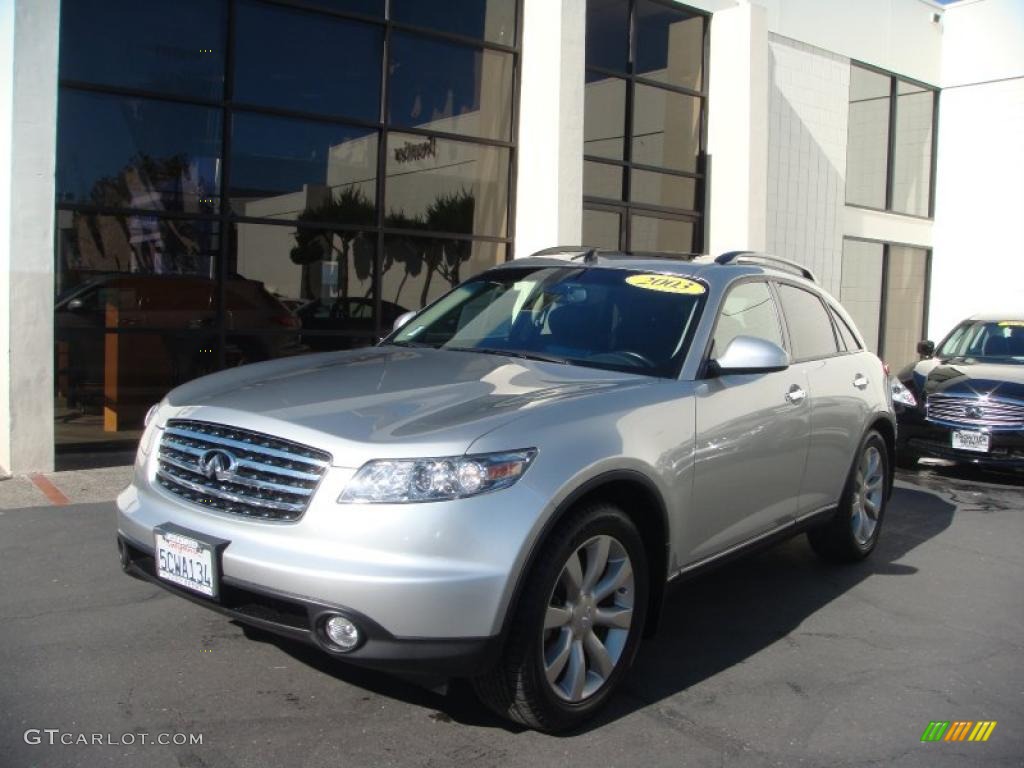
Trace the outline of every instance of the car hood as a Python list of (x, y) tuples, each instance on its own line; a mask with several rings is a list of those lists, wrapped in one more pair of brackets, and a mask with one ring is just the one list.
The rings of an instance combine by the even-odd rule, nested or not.
[[(172, 391), (156, 422), (162, 426), (168, 418), (190, 418), (228, 424), (270, 434), (330, 451), (336, 465), (355, 467), (372, 458), (461, 455), (476, 439), (532, 409), (550, 407), (569, 398), (608, 395), (626, 388), (648, 386), (657, 379), (621, 373), (479, 353), (385, 346), (368, 349), (312, 355), (241, 367), (198, 379)], [(508, 449), (535, 447), (511, 444)]]
[(912, 366), (909, 371), (911, 375), (903, 378), (910, 379), (915, 390), (925, 395), (938, 394), (961, 394), (992, 395), (1024, 401), (1024, 365), (983, 363), (961, 358), (944, 360), (935, 358), (921, 361)]

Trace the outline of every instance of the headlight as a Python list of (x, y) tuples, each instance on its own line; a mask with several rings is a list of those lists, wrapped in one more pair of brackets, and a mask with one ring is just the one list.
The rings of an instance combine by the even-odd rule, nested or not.
[(399, 503), (441, 501), (467, 497), (511, 486), (522, 476), (536, 455), (535, 448), (505, 452), (454, 457), (392, 460), (372, 460), (362, 466), (348, 484), (338, 500), (342, 503)]
[(916, 399), (912, 391), (896, 378), (894, 376), (891, 380), (891, 393), (893, 402), (910, 407), (916, 407), (917, 403)]
[(147, 412), (144, 418), (144, 427), (148, 427), (151, 422), (159, 410), (161, 402), (150, 407)]

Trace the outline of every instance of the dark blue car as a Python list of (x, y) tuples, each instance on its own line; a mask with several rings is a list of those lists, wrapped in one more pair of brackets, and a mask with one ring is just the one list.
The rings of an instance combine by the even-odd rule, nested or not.
[(937, 347), (932, 341), (921, 341), (917, 348), (923, 359), (902, 369), (892, 390), (898, 424), (897, 461), (903, 466), (913, 466), (924, 456), (941, 458), (993, 468), (1024, 469), (1024, 316), (977, 315), (962, 321)]

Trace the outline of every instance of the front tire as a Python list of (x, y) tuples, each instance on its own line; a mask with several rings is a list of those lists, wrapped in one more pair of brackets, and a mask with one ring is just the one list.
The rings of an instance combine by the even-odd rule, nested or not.
[(560, 524), (541, 549), (512, 618), (511, 628), (499, 663), (488, 673), (472, 681), (479, 699), (500, 715), (537, 730), (553, 733), (571, 728), (589, 718), (604, 705), (632, 663), (642, 635), (649, 593), (649, 578), (644, 544), (634, 524), (620, 508), (604, 501), (584, 505)]
[(889, 469), (889, 456), (885, 441), (877, 431), (872, 430), (866, 434), (859, 447), (856, 460), (851, 468), (837, 512), (829, 522), (808, 532), (808, 539), (815, 552), (829, 562), (857, 562), (869, 556), (877, 544), (884, 518), (888, 495)]

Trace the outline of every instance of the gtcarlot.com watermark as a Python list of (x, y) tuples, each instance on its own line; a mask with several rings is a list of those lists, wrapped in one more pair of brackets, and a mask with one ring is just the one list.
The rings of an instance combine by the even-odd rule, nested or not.
[(171, 733), (126, 732), (122, 733), (74, 732), (51, 728), (30, 728), (23, 733), (24, 742), (29, 745), (72, 746), (116, 746), (149, 745), (166, 746), (203, 745), (203, 734), (179, 732)]

